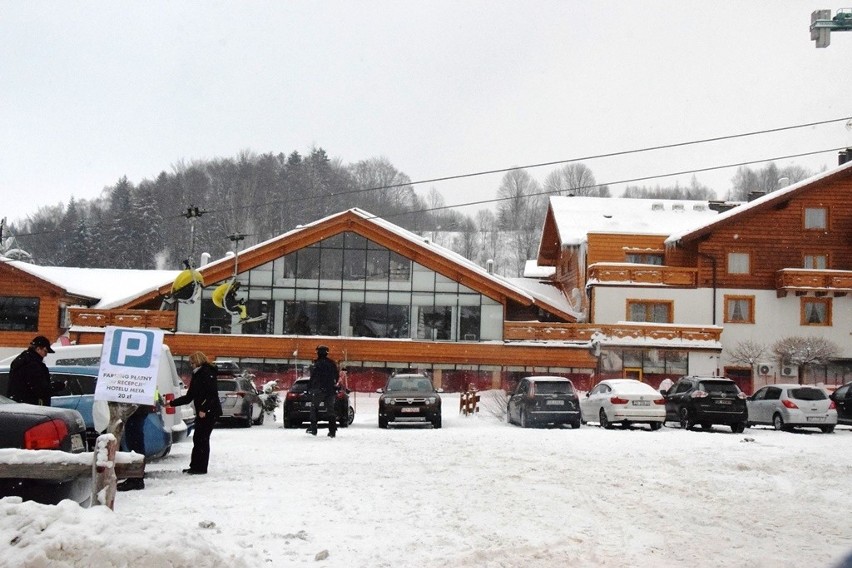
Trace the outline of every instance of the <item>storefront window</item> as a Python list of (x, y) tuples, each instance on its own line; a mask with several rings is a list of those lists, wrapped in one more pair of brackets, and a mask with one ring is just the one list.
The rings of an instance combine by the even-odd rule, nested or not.
[(39, 297), (30, 297), (0, 296), (0, 330), (7, 331), (36, 331), (38, 327), (39, 301)]

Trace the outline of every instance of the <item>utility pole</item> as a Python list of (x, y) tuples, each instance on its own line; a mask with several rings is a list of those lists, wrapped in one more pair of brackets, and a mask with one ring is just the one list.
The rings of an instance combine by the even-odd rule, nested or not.
[(185, 262), (187, 269), (192, 269), (194, 265), (195, 243), (195, 221), (207, 212), (203, 211), (196, 206), (190, 205), (187, 210), (183, 215), (190, 223), (190, 249), (189, 258)]

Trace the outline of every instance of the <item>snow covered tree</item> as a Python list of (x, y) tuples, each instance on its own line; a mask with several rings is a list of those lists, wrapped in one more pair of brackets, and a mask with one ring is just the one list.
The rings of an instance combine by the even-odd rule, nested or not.
[(773, 344), (772, 350), (781, 365), (794, 365), (798, 367), (798, 383), (803, 384), (805, 371), (807, 367), (827, 364), (839, 351), (838, 346), (829, 340), (821, 337), (808, 337), (794, 336), (780, 339)]
[(747, 365), (753, 370), (755, 366), (762, 358), (766, 352), (766, 346), (757, 342), (750, 340), (745, 340), (737, 343), (734, 347), (728, 354), (730, 361), (737, 364)]
[(607, 185), (598, 185), (590, 168), (581, 163), (569, 163), (550, 173), (545, 179), (544, 188), (549, 194), (560, 195), (588, 196), (599, 197), (610, 197), (610, 191)]

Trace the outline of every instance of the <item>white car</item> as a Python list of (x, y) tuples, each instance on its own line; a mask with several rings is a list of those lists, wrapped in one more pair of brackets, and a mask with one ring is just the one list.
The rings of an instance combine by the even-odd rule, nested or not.
[(748, 425), (763, 424), (771, 425), (777, 430), (790, 430), (794, 427), (815, 427), (826, 433), (833, 432), (837, 423), (836, 404), (823, 389), (813, 386), (794, 384), (775, 384), (763, 387), (746, 400), (748, 411)]
[(648, 424), (653, 431), (661, 428), (666, 416), (665, 400), (662, 394), (646, 383), (632, 379), (607, 379), (599, 383), (580, 399), (580, 405), (583, 422), (598, 422), (602, 428), (612, 428), (612, 424), (619, 423), (625, 428), (632, 424), (641, 423)]

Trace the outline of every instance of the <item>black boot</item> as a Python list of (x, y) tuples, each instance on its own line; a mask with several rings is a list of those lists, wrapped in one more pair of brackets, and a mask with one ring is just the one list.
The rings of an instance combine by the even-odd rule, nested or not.
[(122, 483), (117, 486), (117, 491), (122, 491), (141, 490), (145, 488), (144, 479), (142, 478), (129, 478)]

